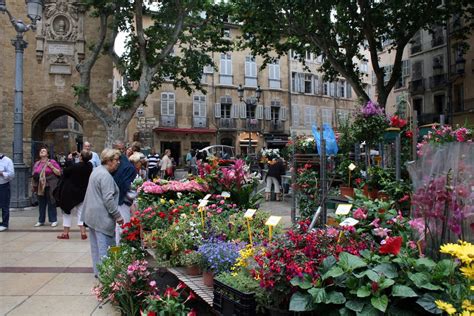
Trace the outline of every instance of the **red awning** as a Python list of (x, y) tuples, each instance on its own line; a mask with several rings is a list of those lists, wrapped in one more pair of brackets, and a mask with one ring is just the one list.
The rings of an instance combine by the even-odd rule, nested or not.
[(174, 128), (162, 127), (159, 127), (152, 129), (156, 132), (162, 132), (179, 133), (198, 134), (212, 134), (216, 133), (216, 129), (210, 129), (212, 128), (207, 129), (193, 128)]

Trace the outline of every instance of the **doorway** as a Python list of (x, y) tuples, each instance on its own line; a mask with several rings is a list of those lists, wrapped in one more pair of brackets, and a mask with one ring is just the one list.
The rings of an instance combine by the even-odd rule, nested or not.
[(181, 146), (180, 142), (166, 142), (162, 141), (160, 144), (161, 154), (163, 155), (166, 149), (170, 149), (171, 151), (171, 158), (172, 156), (176, 163), (176, 165), (180, 165), (182, 163), (181, 158)]

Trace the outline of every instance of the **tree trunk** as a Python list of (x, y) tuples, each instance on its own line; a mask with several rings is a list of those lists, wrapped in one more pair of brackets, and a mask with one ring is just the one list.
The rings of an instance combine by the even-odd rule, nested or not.
[(127, 125), (127, 123), (123, 122), (122, 123), (114, 122), (111, 124), (106, 126), (106, 138), (104, 146), (104, 148), (112, 148), (112, 145), (115, 140), (120, 139), (126, 141), (125, 138), (125, 133)]

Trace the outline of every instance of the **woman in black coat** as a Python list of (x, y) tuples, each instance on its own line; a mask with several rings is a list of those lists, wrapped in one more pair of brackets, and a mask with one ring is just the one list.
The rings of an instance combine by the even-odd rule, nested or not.
[(78, 225), (81, 232), (81, 239), (83, 240), (87, 239), (86, 230), (82, 221), (80, 220), (82, 211), (83, 201), (85, 196), (90, 175), (93, 169), (93, 165), (89, 162), (92, 157), (92, 153), (84, 150), (80, 152), (80, 162), (68, 167), (63, 170), (63, 182), (60, 193), (60, 200), (58, 204), (63, 211), (63, 225), (64, 229), (62, 234), (56, 237), (59, 239), (69, 239), (69, 235), (72, 219), (72, 212), (77, 210)]

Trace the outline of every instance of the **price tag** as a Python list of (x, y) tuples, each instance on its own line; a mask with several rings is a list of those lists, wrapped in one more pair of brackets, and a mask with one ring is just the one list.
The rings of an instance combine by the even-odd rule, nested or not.
[(341, 226), (355, 226), (359, 221), (353, 218), (348, 218), (346, 219), (339, 224)]
[(353, 171), (356, 167), (356, 165), (352, 163), (348, 166), (349, 171), (350, 170)]
[(208, 200), (211, 196), (211, 194), (207, 194), (203, 199), (204, 200)]
[(339, 204), (335, 212), (336, 215), (345, 215), (349, 214), (350, 211), (352, 207), (352, 204)]
[(253, 217), (257, 210), (255, 209), (247, 209), (247, 210), (244, 215), (244, 218), (248, 218), (249, 219), (253, 218)]
[(225, 191), (224, 190), (221, 194), (222, 198), (223, 197), (225, 198), (223, 199), (230, 198), (230, 196), (231, 196), (229, 192)]
[(208, 200), (204, 199), (202, 200), (200, 200), (200, 202), (198, 206), (199, 209), (200, 207), (200, 209), (205, 207), (208, 203)]
[(276, 226), (278, 224), (282, 217), (280, 216), (270, 216), (266, 222), (265, 225), (270, 226)]

